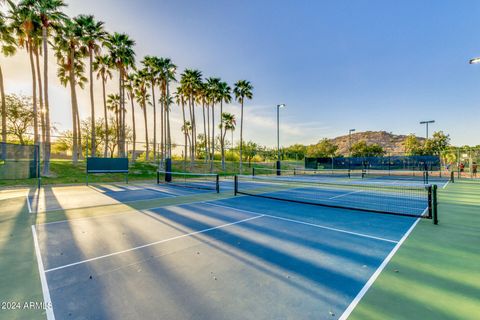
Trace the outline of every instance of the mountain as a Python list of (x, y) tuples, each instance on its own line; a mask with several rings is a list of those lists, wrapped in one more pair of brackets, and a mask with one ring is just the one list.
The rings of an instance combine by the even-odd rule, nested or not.
[[(380, 144), (387, 153), (396, 154), (401, 154), (405, 152), (404, 147), (404, 142), (407, 136), (405, 135), (397, 135), (384, 131), (366, 131), (364, 132), (356, 132), (351, 134), (351, 143), (352, 145), (360, 141), (365, 141), (369, 144)], [(338, 146), (338, 153), (347, 156), (349, 148), (349, 135), (344, 135), (329, 140), (334, 144)], [(416, 137), (422, 144), (425, 139), (420, 137)]]

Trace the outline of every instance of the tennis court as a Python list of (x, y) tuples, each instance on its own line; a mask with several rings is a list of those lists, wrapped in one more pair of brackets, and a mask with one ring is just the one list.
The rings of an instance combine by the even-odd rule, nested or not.
[[(50, 318), (154, 319), (345, 319), (391, 257), (428, 208), (428, 204), (423, 197), (417, 198), (397, 193), (396, 200), (402, 197), (401, 205), (411, 207), (412, 216), (401, 217), (371, 212), (367, 208), (362, 211), (281, 201), (255, 196), (220, 194), (216, 200), (202, 201), (190, 201), (185, 197), (183, 203), (139, 210), (134, 208), (113, 214), (58, 221), (32, 226), (43, 280), (44, 295), (53, 305)], [(392, 202), (395, 193), (372, 192), (367, 189), (361, 192), (331, 188), (323, 190), (322, 196), (336, 197), (337, 201), (350, 206), (349, 201), (359, 202), (360, 193), (365, 193), (372, 203)], [(268, 194), (283, 197), (290, 192), (308, 194), (308, 188), (300, 191), (289, 185), (273, 192), (269, 184)], [(258, 190), (258, 181), (249, 181), (236, 186), (238, 190)], [(101, 193), (106, 197), (111, 196), (114, 201), (127, 200), (108, 193)], [(166, 185), (162, 188), (177, 190), (177, 186)], [(191, 192), (204, 192), (198, 189), (182, 188)], [(265, 182), (260, 182), (260, 188), (264, 193)]]

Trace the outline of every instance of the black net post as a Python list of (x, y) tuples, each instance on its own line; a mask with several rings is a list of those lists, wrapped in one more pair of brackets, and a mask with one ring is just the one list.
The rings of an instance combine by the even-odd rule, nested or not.
[(455, 174), (453, 170), (450, 174), (450, 180), (453, 184), (455, 181)]
[(238, 192), (238, 177), (236, 174), (234, 177), (234, 195), (236, 196)]
[(437, 191), (437, 185), (433, 185), (432, 188), (432, 207), (433, 205), (432, 212), (432, 216), (433, 222), (436, 226), (438, 223), (438, 210)]
[(165, 172), (166, 170), (165, 177), (165, 181), (167, 182), (171, 182), (172, 180), (172, 174), (171, 176), (172, 168), (172, 162), (171, 158), (167, 158), (166, 160), (165, 158)]
[(428, 196), (428, 218), (432, 218), (433, 214), (433, 187), (430, 185), (427, 186)]
[(277, 160), (276, 163), (276, 170), (277, 168), (276, 172), (277, 176), (280, 176), (281, 174), (281, 161)]
[(216, 178), (215, 184), (216, 188), (216, 193), (219, 193), (220, 191), (219, 175), (217, 173)]
[(255, 176), (255, 167), (253, 167), (252, 170), (252, 176)]

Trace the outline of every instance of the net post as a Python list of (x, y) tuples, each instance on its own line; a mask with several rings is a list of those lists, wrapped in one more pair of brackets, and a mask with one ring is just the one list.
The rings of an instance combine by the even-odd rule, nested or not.
[(428, 185), (427, 187), (428, 199), (428, 218), (433, 218), (433, 189), (432, 185)]
[(236, 174), (234, 177), (234, 195), (236, 196), (238, 192), (238, 177)]
[(450, 175), (450, 180), (453, 184), (455, 181), (455, 174), (453, 170), (450, 174), (451, 176)]
[(277, 168), (276, 172), (276, 175), (279, 176), (281, 175), (281, 161), (277, 161), (276, 164), (276, 170)]
[(437, 185), (433, 185), (432, 188), (432, 205), (433, 203), (432, 216), (433, 222), (436, 226), (438, 223), (438, 210), (437, 191)]
[(172, 174), (171, 176), (172, 168), (172, 163), (171, 158), (167, 158), (166, 160), (165, 158), (165, 169), (166, 173), (165, 174), (165, 181), (167, 182), (171, 182), (172, 180)]
[(294, 172), (294, 176), (298, 174), (296, 172), (297, 168), (295, 166), (293, 170)]
[(157, 184), (161, 183), (160, 182), (160, 174), (158, 168), (157, 170), (157, 174), (156, 172), (157, 176)]
[(253, 167), (252, 170), (252, 176), (255, 176), (255, 167)]
[(219, 174), (216, 174), (216, 178), (214, 179), (216, 179), (215, 184), (216, 182), (216, 193), (220, 193), (219, 177)]

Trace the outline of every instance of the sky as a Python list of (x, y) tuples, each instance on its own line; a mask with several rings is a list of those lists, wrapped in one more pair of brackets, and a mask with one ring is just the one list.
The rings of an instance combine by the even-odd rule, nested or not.
[[(136, 42), (136, 54), (138, 63), (146, 55), (170, 57), (181, 72), (186, 68), (200, 69), (205, 77), (220, 77), (232, 86), (237, 80), (246, 79), (254, 85), (253, 99), (245, 103), (244, 138), (268, 146), (276, 146), (276, 104), (286, 103), (280, 114), (281, 146), (297, 143), (310, 144), (322, 139), (345, 135), (351, 127), (361, 132), (383, 130), (397, 134), (425, 135), (425, 128), (418, 123), (423, 120), (436, 120), (430, 131), (442, 130), (450, 135), (453, 145), (480, 145), (480, 65), (469, 65), (467, 60), (480, 55), (480, 1), (448, 0), (367, 0), (345, 1), (304, 0), (290, 1), (277, 0), (209, 1), (189, 0), (66, 0), (68, 6), (65, 10), (68, 15), (91, 14), (105, 23), (107, 31), (128, 33)], [(53, 121), (60, 131), (72, 128), (69, 90), (61, 86), (55, 75), (55, 61), (50, 51), (50, 95)], [(21, 53), (12, 58), (1, 58), (7, 93), (31, 94), (31, 79), (27, 56)], [(172, 133), (174, 142), (182, 143), (180, 109), (174, 105), (172, 115)], [(82, 118), (88, 117), (90, 108), (88, 90), (78, 92)], [(96, 81), (97, 116), (101, 116), (101, 85)], [(234, 102), (224, 107), (224, 111), (240, 115), (240, 105)], [(138, 141), (143, 138), (143, 123), (138, 121)], [(108, 93), (115, 93), (115, 82), (108, 84)], [(138, 107), (135, 114), (140, 121), (141, 111)], [(239, 138), (237, 129), (234, 140)]]

